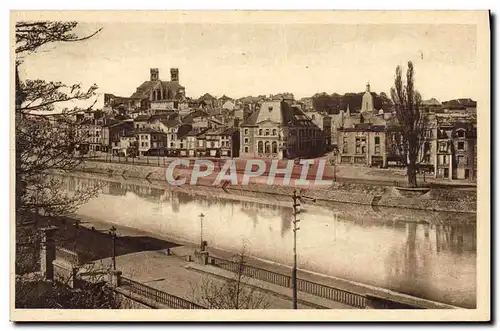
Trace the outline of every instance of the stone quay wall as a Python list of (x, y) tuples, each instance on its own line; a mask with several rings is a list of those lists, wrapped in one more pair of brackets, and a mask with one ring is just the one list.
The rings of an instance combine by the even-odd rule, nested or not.
[[(233, 194), (239, 194), (244, 196), (273, 195), (276, 200), (281, 197), (288, 199), (295, 189), (301, 195), (316, 199), (316, 203), (323, 204), (331, 202), (349, 203), (385, 207), (390, 207), (437, 211), (476, 213), (477, 192), (473, 190), (467, 190), (448, 188), (433, 188), (428, 192), (420, 196), (410, 197), (402, 195), (395, 187), (367, 183), (334, 182), (329, 186), (297, 186), (280, 184), (266, 185), (265, 178), (260, 178), (260, 182), (251, 182), (247, 185), (236, 185), (228, 184), (225, 188)], [(78, 167), (78, 171), (116, 176), (127, 178), (135, 178), (144, 179), (150, 182), (162, 182), (166, 186), (170, 186), (166, 179), (166, 167), (152, 165), (111, 163), (88, 161)], [(196, 187), (221, 191), (221, 184), (214, 185), (215, 175), (198, 180)], [(174, 172), (174, 178), (190, 178), (192, 169), (176, 168)], [(182, 188), (189, 186), (189, 184), (184, 184)]]

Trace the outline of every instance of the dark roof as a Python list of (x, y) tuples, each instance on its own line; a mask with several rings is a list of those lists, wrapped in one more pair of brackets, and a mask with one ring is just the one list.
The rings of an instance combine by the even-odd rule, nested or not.
[(197, 100), (205, 100), (203, 101), (207, 100), (212, 101), (217, 99), (211, 95), (212, 94), (206, 93)]
[(178, 81), (171, 82), (173, 81), (144, 81), (138, 88), (137, 86), (136, 92), (134, 92), (130, 98), (143, 98), (148, 97), (150, 96), (145, 93), (147, 93), (155, 86), (159, 83), (160, 83), (162, 87), (167, 89), (170, 90), (177, 90), (184, 87), (177, 82)]
[(182, 124), (179, 128), (177, 132), (177, 138), (182, 138), (186, 136), (192, 129), (192, 126), (189, 124)]
[(120, 121), (115, 119), (111, 119), (105, 124), (101, 126), (104, 127), (109, 127), (114, 126), (121, 123), (123, 121)]
[(209, 118), (209, 122), (210, 121), (214, 122), (220, 125), (223, 125), (224, 123), (216, 118)]
[(204, 137), (204, 133), (209, 129), (193, 128), (185, 135), (188, 136), (199, 136), (203, 134)]
[(374, 132), (383, 132), (385, 131), (389, 128), (383, 125), (373, 125), (369, 123), (358, 123), (353, 127), (347, 128), (343, 128), (339, 129), (339, 131), (350, 132), (369, 132), (367, 131)]
[(160, 130), (149, 128), (141, 128), (143, 129), (139, 129), (135, 131), (135, 132), (139, 134), (144, 133), (159, 133), (164, 134), (166, 133)]
[(224, 95), (218, 99), (221, 100), (227, 100), (225, 101), (229, 100), (233, 101), (234, 99), (229, 97), (225, 95)]
[(177, 118), (173, 118), (175, 119), (165, 120), (161, 120), (161, 121), (166, 127), (170, 128), (175, 127), (181, 124), (181, 121)]
[(222, 133), (224, 135), (230, 135), (234, 134), (234, 133), (239, 131), (238, 128), (230, 127), (226, 128)]
[(136, 121), (146, 121), (151, 117), (148, 115), (139, 115), (133, 120)]
[(192, 123), (194, 118), (201, 117), (208, 117), (208, 114), (205, 112), (199, 109), (196, 109), (188, 114), (182, 118), (182, 122), (185, 123)]
[(255, 126), (256, 124), (257, 119), (259, 115), (260, 110), (256, 110), (258, 111), (254, 111), (241, 125), (242, 126)]

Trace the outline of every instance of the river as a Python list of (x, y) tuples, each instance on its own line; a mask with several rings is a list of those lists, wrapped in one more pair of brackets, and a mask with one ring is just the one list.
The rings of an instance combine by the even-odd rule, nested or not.
[[(476, 300), (476, 214), (467, 214), (421, 211), (393, 208), (377, 208), (348, 204), (333, 204), (328, 206), (304, 205), (297, 240), (298, 268), (376, 286), (432, 300), (469, 308), (475, 308)], [(236, 196), (227, 198), (174, 191), (145, 183), (85, 175), (64, 177), (65, 187), (70, 191), (81, 186), (99, 182), (102, 186), (100, 195), (81, 206), (76, 213), (81, 216), (119, 224), (167, 236), (178, 237), (191, 242), (199, 243), (201, 234), (199, 214), (204, 213), (203, 238), (212, 247), (238, 253), (243, 248), (251, 256), (288, 265), (293, 263), (292, 249), (293, 239), (291, 206), (269, 202), (263, 199), (259, 202)]]

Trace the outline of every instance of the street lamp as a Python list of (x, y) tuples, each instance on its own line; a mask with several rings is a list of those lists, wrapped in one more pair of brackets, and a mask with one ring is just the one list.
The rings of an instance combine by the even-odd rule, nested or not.
[(201, 212), (199, 216), (200, 218), (200, 250), (203, 251), (204, 251), (203, 234), (203, 220), (205, 215), (202, 213)]

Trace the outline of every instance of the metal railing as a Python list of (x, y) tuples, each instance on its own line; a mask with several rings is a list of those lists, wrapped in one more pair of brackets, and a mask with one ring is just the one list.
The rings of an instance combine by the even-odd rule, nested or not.
[(120, 287), (127, 289), (134, 293), (145, 297), (149, 299), (166, 305), (172, 308), (177, 309), (206, 309), (206, 308), (184, 299), (164, 292), (122, 276), (121, 279)]
[[(303, 279), (297, 278), (297, 290), (307, 293), (352, 306), (358, 308), (366, 308), (366, 297), (363, 295), (335, 288)], [(291, 276), (286, 275), (252, 266), (246, 265), (241, 265), (240, 263), (216, 257), (210, 257), (210, 263), (215, 266), (238, 274), (238, 272), (241, 267), (241, 274), (250, 277), (278, 285), (289, 288), (291, 288)]]
[(304, 292), (329, 299), (338, 302), (346, 304), (354, 307), (361, 308), (365, 308), (366, 304), (366, 296), (342, 290), (328, 286), (303, 279), (297, 278), (297, 287), (298, 291)]
[(210, 257), (210, 263), (215, 266), (238, 274), (240, 267), (242, 276), (243, 275), (271, 283), (286, 287), (291, 287), (291, 277), (289, 276), (267, 270), (256, 267), (246, 265), (232, 261), (220, 258), (214, 257)]

